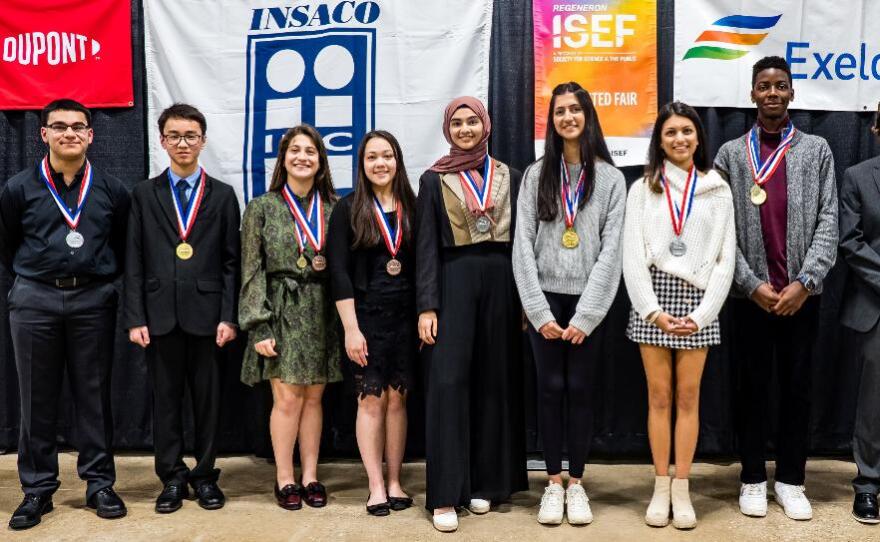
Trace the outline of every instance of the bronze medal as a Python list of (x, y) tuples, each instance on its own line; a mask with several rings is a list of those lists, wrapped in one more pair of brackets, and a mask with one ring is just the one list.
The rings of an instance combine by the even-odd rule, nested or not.
[(185, 242), (182, 242), (176, 246), (176, 254), (178, 258), (182, 260), (186, 260), (190, 259), (193, 255), (194, 251), (192, 245)]
[(300, 254), (299, 258), (296, 260), (296, 264), (298, 268), (303, 269), (307, 268), (308, 262), (304, 255)]
[(767, 194), (765, 190), (760, 186), (756, 184), (753, 184), (750, 190), (750, 199), (753, 204), (759, 206), (765, 203), (767, 199)]
[(563, 234), (562, 239), (562, 246), (568, 249), (572, 249), (576, 248), (579, 244), (579, 236), (577, 232), (572, 227), (568, 227)]
[(320, 254), (316, 254), (312, 260), (312, 267), (314, 271), (319, 272), (325, 270), (327, 265), (326, 258)]
[(386, 264), (386, 269), (387, 273), (391, 276), (396, 276), (400, 274), (402, 269), (401, 262), (395, 258), (391, 258)]

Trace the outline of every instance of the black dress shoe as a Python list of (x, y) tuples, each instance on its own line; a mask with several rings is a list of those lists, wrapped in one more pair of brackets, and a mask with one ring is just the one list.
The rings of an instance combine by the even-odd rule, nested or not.
[(182, 501), (189, 496), (189, 491), (187, 486), (182, 483), (170, 483), (165, 486), (163, 490), (156, 500), (155, 509), (157, 513), (171, 513), (180, 509), (182, 505)]
[(41, 516), (53, 510), (53, 504), (51, 495), (40, 496), (33, 494), (26, 494), (23, 500), (13, 514), (9, 522), (9, 527), (16, 530), (32, 528), (41, 522)]
[(325, 487), (319, 482), (315, 481), (308, 484), (305, 489), (305, 495), (304, 499), (305, 503), (311, 507), (319, 508), (320, 507), (324, 507), (327, 503), (327, 495)]
[(880, 523), (880, 510), (878, 510), (878, 503), (877, 496), (872, 493), (857, 493), (854, 499), (852, 512), (852, 516), (861, 523), (874, 524)]
[(225, 496), (218, 486), (216, 482), (205, 482), (198, 485), (194, 490), (198, 500), (198, 504), (204, 509), (209, 510), (221, 509), (225, 503)]
[(87, 506), (96, 510), (98, 517), (106, 519), (120, 518), (126, 515), (127, 511), (124, 503), (111, 487), (100, 490), (91, 497), (87, 502)]

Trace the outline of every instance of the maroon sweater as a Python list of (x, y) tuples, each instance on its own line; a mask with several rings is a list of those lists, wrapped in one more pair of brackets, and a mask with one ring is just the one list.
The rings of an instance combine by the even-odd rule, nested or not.
[[(768, 182), (762, 186), (767, 193), (767, 201), (760, 207), (760, 213), (763, 238), (769, 274), (770, 283), (777, 292), (781, 291), (789, 282), (787, 267), (786, 242), (787, 232), (787, 184), (786, 161), (784, 157)], [(763, 163), (767, 158), (778, 146), (781, 140), (781, 132), (768, 132), (761, 126), (760, 133), (760, 156)]]

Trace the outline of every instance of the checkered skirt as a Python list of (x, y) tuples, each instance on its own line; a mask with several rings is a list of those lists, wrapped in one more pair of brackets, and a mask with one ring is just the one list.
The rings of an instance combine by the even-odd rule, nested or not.
[[(641, 344), (647, 344), (674, 349), (697, 349), (720, 344), (720, 327), (717, 318), (708, 325), (694, 334), (686, 337), (679, 337), (666, 334), (655, 325), (645, 322), (632, 308), (625, 336), (631, 340)], [(682, 317), (692, 312), (702, 300), (703, 291), (683, 280), (659, 270), (653, 265), (650, 269), (654, 291), (663, 310), (675, 317)]]

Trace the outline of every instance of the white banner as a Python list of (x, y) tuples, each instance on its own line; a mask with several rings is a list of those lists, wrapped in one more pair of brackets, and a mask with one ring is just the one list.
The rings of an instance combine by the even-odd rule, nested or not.
[(247, 0), (144, 0), (145, 35), (149, 120), (150, 172), (155, 176), (167, 165), (168, 157), (160, 146), (156, 120), (163, 109), (175, 102), (187, 102), (199, 108), (208, 118), (208, 142), (200, 161), (209, 173), (233, 185), (243, 202), (267, 191), (280, 139), (289, 127), (303, 122), (315, 125), (324, 137), (336, 189), (351, 189), (358, 145), (364, 133), (372, 129), (387, 129), (400, 140), (411, 180), (415, 184), (421, 172), (449, 149), (441, 130), (443, 108), (454, 97), (467, 94), (487, 101), (492, 1), (328, 0), (323, 2)]
[(751, 67), (758, 59), (770, 55), (784, 57), (791, 66), (795, 95), (791, 108), (838, 111), (873, 111), (880, 96), (880, 7), (880, 0), (841, 0), (831, 1), (779, 0), (772, 2), (760, 0), (689, 0), (675, 2), (675, 69), (674, 90), (675, 98), (695, 106), (750, 107)]

